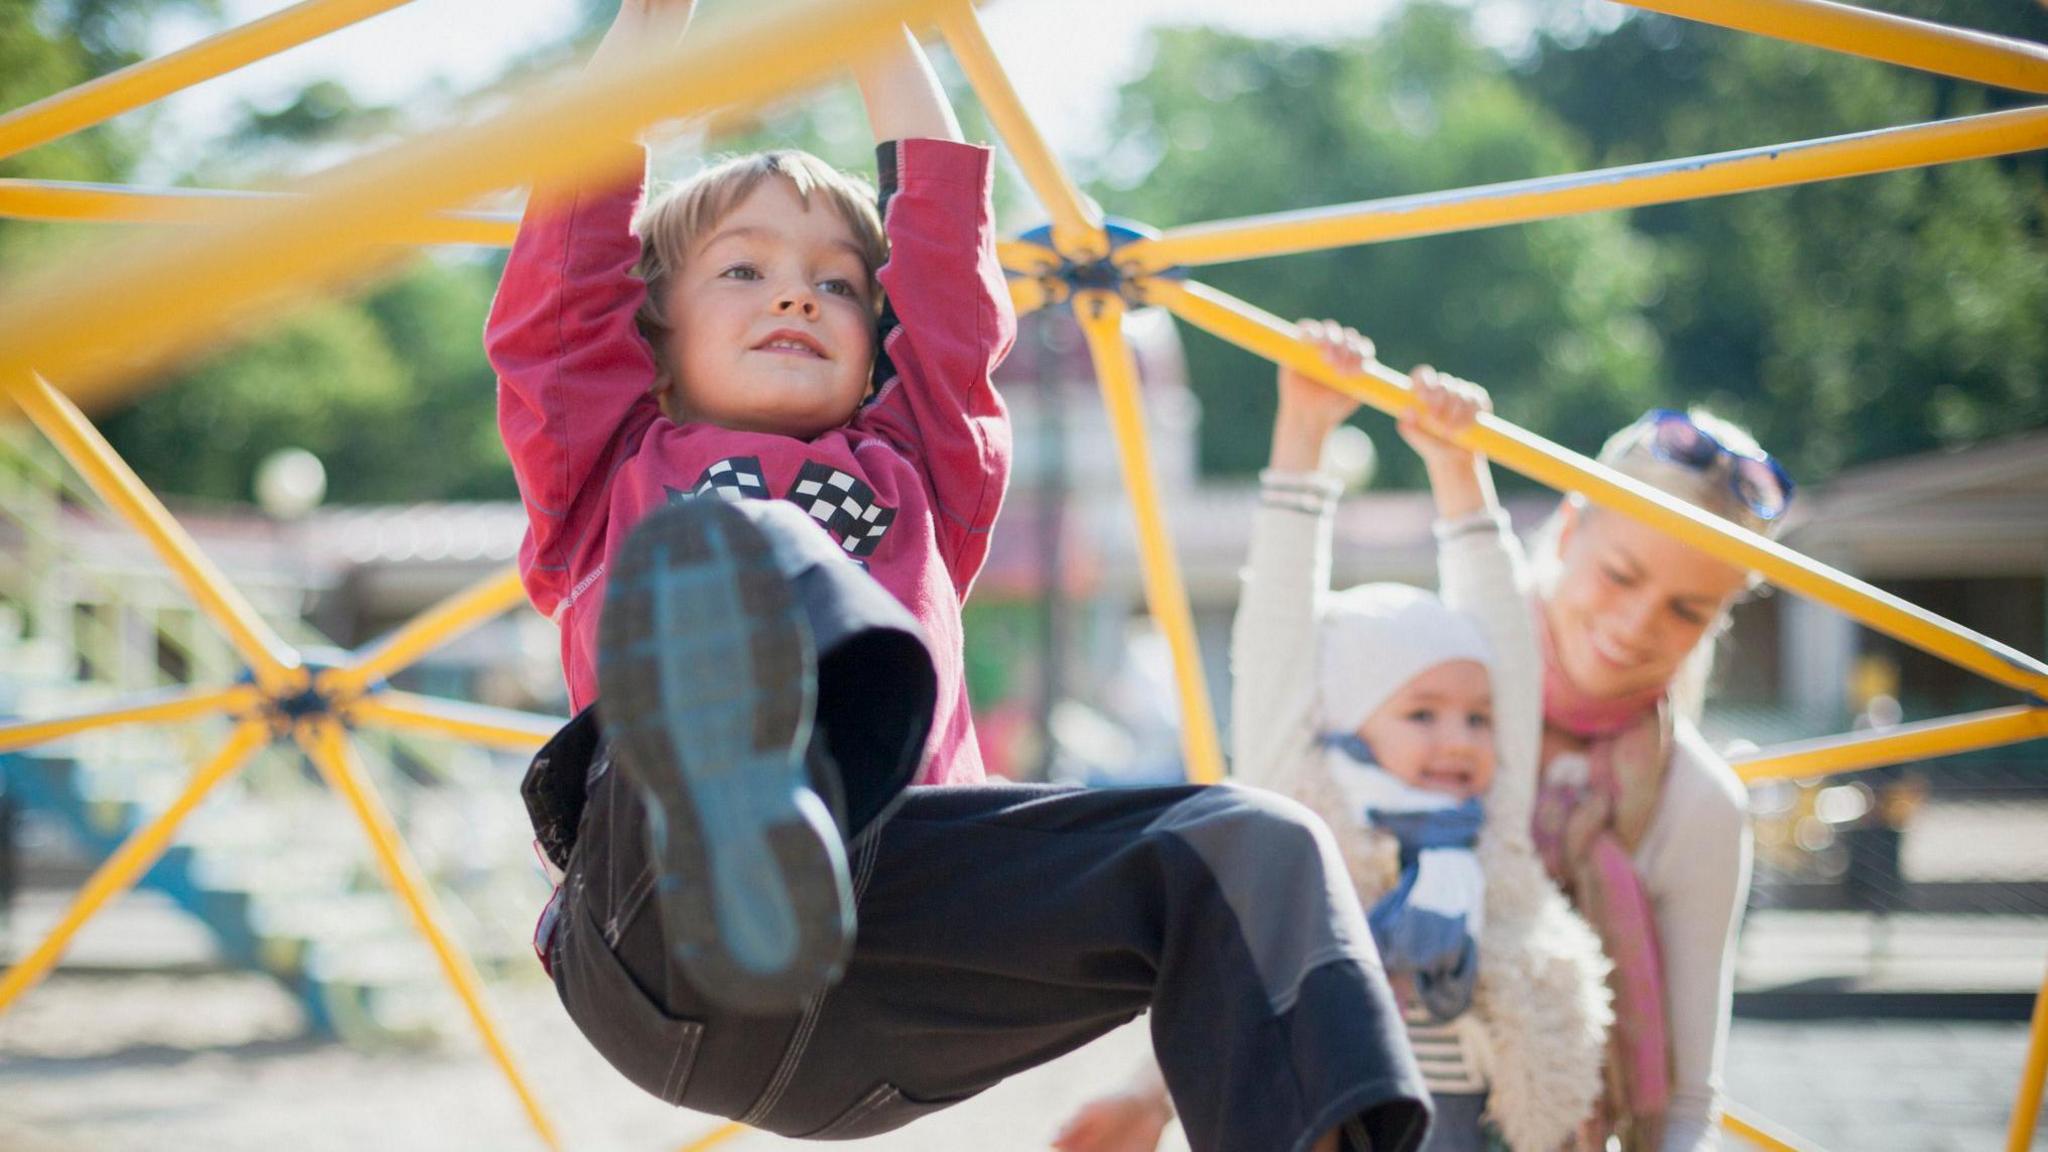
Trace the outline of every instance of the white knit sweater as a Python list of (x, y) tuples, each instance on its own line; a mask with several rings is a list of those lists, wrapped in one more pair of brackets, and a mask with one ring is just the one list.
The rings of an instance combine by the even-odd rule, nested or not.
[[(1479, 981), (1464, 1040), (1484, 1040), (1479, 1055), (1487, 1083), (1489, 1114), (1515, 1152), (1551, 1152), (1566, 1143), (1599, 1094), (1609, 1009), (1604, 960), (1591, 930), (1571, 911), (1543, 871), (1529, 835), (1541, 741), (1541, 661), (1524, 586), (1520, 550), (1501, 519), (1452, 526), (1440, 543), (1441, 596), (1480, 625), (1495, 653), (1493, 680), (1498, 764), (1478, 851), (1486, 879), (1485, 926), (1479, 942)], [(1299, 798), (1330, 821), (1362, 897), (1368, 905), (1396, 881), (1398, 846), (1343, 805), (1320, 753), (1315, 679), (1318, 605), (1329, 589), (1331, 524), (1338, 488), (1321, 477), (1269, 473), (1254, 523), (1251, 550), (1232, 638), (1233, 756), (1237, 778)]]

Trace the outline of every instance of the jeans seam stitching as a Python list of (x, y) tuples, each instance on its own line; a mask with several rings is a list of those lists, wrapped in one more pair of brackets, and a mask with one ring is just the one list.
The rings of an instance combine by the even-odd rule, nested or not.
[[(832, 992), (828, 986), (809, 1004), (774, 1076), (762, 1095), (738, 1122), (754, 1127), (771, 1112), (786, 1092), (807, 1049), (824, 1005)], [(879, 834), (867, 841), (856, 853), (857, 858), (853, 897), (857, 907), (873, 874), (879, 854)]]

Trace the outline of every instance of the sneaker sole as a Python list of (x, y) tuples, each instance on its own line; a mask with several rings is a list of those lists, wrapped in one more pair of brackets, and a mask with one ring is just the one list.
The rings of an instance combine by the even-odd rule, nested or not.
[(757, 1012), (792, 1011), (841, 972), (853, 938), (853, 904), (844, 849), (827, 806), (809, 787), (805, 764), (816, 687), (815, 659), (807, 626), (758, 526), (717, 499), (664, 508), (636, 528), (613, 568), (600, 627), (600, 711), (621, 765), (648, 797), (648, 823), (665, 931), (676, 958), (700, 992), (732, 1009)]

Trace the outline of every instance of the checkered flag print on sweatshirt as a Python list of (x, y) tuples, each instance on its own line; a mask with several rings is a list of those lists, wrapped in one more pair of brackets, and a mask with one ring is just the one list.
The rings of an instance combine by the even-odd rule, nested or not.
[(727, 458), (711, 465), (704, 472), (690, 494), (695, 496), (716, 495), (726, 500), (735, 502), (744, 499), (767, 499), (772, 497), (763, 479), (763, 471), (758, 458), (749, 456)]
[[(823, 525), (850, 557), (863, 558), (872, 555), (895, 516), (896, 510), (878, 503), (875, 493), (862, 479), (828, 465), (813, 461), (806, 463), (785, 497)], [(731, 457), (709, 466), (694, 488), (686, 490), (665, 486), (669, 503), (712, 495), (730, 501), (773, 498), (763, 479), (763, 471), (757, 457)]]
[(829, 530), (849, 555), (865, 558), (873, 553), (895, 516), (895, 509), (880, 505), (873, 490), (859, 478), (826, 464), (812, 461), (804, 465), (787, 497)]

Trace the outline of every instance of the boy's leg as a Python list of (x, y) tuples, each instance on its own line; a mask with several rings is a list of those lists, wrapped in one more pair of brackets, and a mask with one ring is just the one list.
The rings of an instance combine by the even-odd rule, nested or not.
[[(753, 1011), (789, 1010), (836, 976), (852, 943), (853, 904), (842, 839), (848, 819), (867, 823), (913, 774), (928, 728), (935, 689), (929, 657), (907, 612), (846, 559), (799, 509), (779, 502), (692, 499), (661, 510), (638, 525), (613, 566), (601, 628), (598, 711), (620, 768), (639, 790), (653, 887), (669, 929), (669, 948), (696, 986), (728, 1006)], [(837, 756), (860, 767), (850, 778), (836, 770)], [(856, 669), (866, 692), (848, 691)]]
[[(663, 961), (661, 912), (618, 865), (631, 852), (579, 850), (552, 966), (571, 1014), (618, 1068), (663, 1099), (790, 1135), (846, 1139), (888, 1131), (1083, 1044), (1150, 1008), (1156, 1050), (1196, 1151), (1306, 1149), (1317, 1136), (1342, 1128), (1349, 1148), (1404, 1152), (1422, 1138), (1425, 1097), (1361, 914), (1327, 833), (1299, 805), (1237, 787), (1096, 791), (1014, 786), (911, 790), (902, 807), (854, 851), (862, 927), (846, 977), (797, 1015), (733, 1016), (705, 999)], [(593, 793), (584, 831), (632, 827), (633, 790), (602, 783)]]

